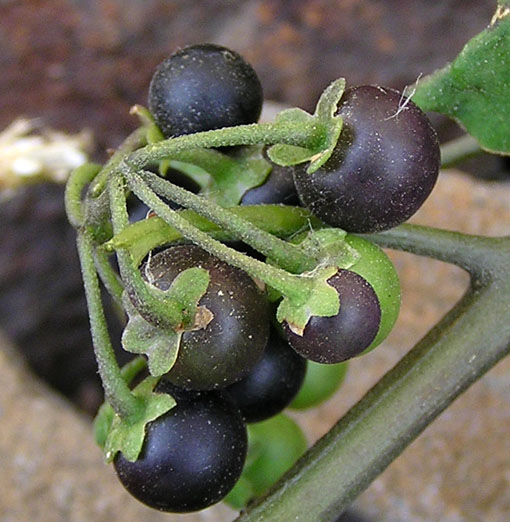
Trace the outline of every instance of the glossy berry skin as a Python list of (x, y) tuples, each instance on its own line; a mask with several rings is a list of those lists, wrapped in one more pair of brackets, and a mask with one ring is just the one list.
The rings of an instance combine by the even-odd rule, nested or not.
[(163, 133), (167, 137), (177, 136), (226, 127), (252, 123), (258, 120), (262, 108), (263, 94), (260, 82), (253, 68), (237, 53), (224, 47), (211, 44), (201, 44), (183, 48), (166, 59), (157, 67), (149, 87), (149, 107)]
[(328, 279), (328, 283), (338, 291), (340, 302), (340, 309), (337, 315), (330, 317), (312, 316), (306, 326), (302, 336), (292, 332), (287, 323), (282, 323), (290, 344), (298, 353), (307, 359), (324, 364), (329, 364), (342, 362), (358, 355), (369, 346), (377, 334), (380, 325), (381, 311), (377, 295), (369, 283), (359, 275), (349, 270), (340, 269), (335, 275)]
[(115, 470), (124, 487), (138, 500), (151, 507), (159, 510), (180, 513), (201, 510), (221, 500), (234, 486), (242, 472), (247, 450), (247, 437), (246, 428), (239, 411), (227, 396), (219, 392), (188, 392), (180, 391), (163, 383), (158, 391), (170, 393), (177, 400), (177, 405), (167, 413), (148, 424), (143, 448), (137, 461), (131, 462), (125, 459), (121, 453), (117, 454), (114, 461)]
[(273, 165), (272, 169), (264, 183), (247, 191), (243, 196), (240, 203), (242, 205), (274, 204), (299, 205), (299, 199), (293, 177), (293, 169), (288, 167), (282, 167), (277, 165)]
[(440, 161), (440, 154), (437, 136), (426, 115), (413, 103), (394, 90), (375, 86), (359, 86), (347, 90), (343, 95), (338, 113), (343, 118), (343, 126), (339, 141), (332, 155), (325, 165), (312, 174), (306, 174), (306, 165), (297, 166), (295, 170), (295, 181), (299, 196), (305, 206), (319, 218), (328, 224), (352, 232), (366, 233), (389, 229), (405, 221), (417, 211), (431, 192), (437, 179)]
[(149, 268), (142, 266), (142, 273), (149, 273), (153, 285), (163, 290), (167, 290), (177, 275), (187, 268), (200, 267), (208, 270), (210, 279), (208, 289), (198, 304), (207, 308), (214, 316), (205, 328), (184, 332), (182, 336), (178, 356), (175, 364), (167, 375), (169, 381), (183, 388), (197, 390), (208, 390), (227, 386), (245, 376), (261, 358), (269, 336), (269, 315), (267, 301), (252, 279), (244, 272), (212, 256), (198, 246), (191, 244), (172, 246), (151, 258)]
[(251, 423), (265, 420), (275, 415), (288, 406), (298, 392), (304, 380), (306, 369), (306, 360), (300, 356), (280, 337), (276, 331), (272, 330), (268, 344), (262, 357), (247, 376), (225, 389), (239, 407), (246, 422)]

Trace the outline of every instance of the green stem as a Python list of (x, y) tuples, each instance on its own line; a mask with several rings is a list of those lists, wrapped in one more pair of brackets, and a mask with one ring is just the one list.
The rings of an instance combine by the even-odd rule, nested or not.
[[(228, 210), (268, 232), (281, 238), (288, 238), (301, 231), (320, 228), (324, 225), (303, 208), (278, 205), (235, 206)], [(150, 251), (156, 248), (181, 239), (183, 236), (175, 229), (156, 216), (131, 224), (119, 234), (97, 248), (109, 254), (119, 248), (129, 249), (137, 266)], [(236, 237), (190, 210), (180, 210), (179, 214), (193, 225), (221, 242), (235, 241)]]
[(101, 171), (101, 166), (97, 164), (88, 163), (74, 170), (71, 174), (66, 185), (65, 194), (65, 206), (68, 219), (72, 226), (79, 229), (83, 224), (85, 219), (82, 202), (82, 193), (84, 189), (97, 175)]
[[(137, 129), (128, 136), (112, 156), (95, 179), (89, 190), (89, 196), (86, 201), (86, 213), (85, 220), (87, 224), (96, 226), (101, 231), (106, 231), (106, 235), (108, 234), (109, 204), (109, 196), (105, 189), (109, 177), (116, 168), (124, 156), (132, 152), (146, 143), (146, 128), (142, 127)], [(98, 239), (101, 241), (107, 239), (107, 237)]]
[[(170, 299), (165, 299), (161, 291), (159, 297), (155, 295), (157, 290), (150, 291), (148, 286), (143, 279), (131, 255), (128, 250), (118, 249), (117, 256), (119, 270), (127, 292), (141, 316), (148, 321), (157, 326), (174, 328), (182, 323), (182, 311), (177, 303)], [(115, 235), (127, 228), (129, 222), (124, 189), (121, 175), (114, 170), (110, 175), (108, 183), (108, 191), (110, 199), (111, 217)]]
[(441, 168), (449, 168), (482, 152), (483, 152), (477, 140), (470, 135), (465, 135), (448, 142), (441, 146)]
[(77, 243), (89, 313), (91, 331), (95, 354), (107, 401), (119, 416), (125, 418), (136, 415), (143, 406), (131, 392), (122, 375), (114, 354), (109, 335), (101, 298), (101, 293), (95, 268), (92, 238), (89, 231), (82, 229), (78, 234)]
[(300, 273), (314, 268), (318, 260), (312, 259), (297, 246), (287, 242), (261, 229), (230, 211), (203, 197), (198, 196), (175, 185), (150, 172), (142, 171), (139, 176), (158, 194), (194, 211), (229, 232), (238, 239), (243, 241), (256, 250), (275, 261), (282, 268), (293, 273)]
[[(314, 446), (264, 500), (249, 508), (248, 512), (237, 520), (244, 522), (275, 520), (282, 521), (320, 522), (335, 521), (339, 515), (403, 450), (435, 418), (461, 393), (510, 351), (510, 325), (506, 313), (510, 306), (510, 287), (507, 268), (505, 277), (498, 282), (471, 290), (459, 304), (392, 370)], [(480, 286), (476, 280), (473, 287)], [(306, 509), (302, 508), (306, 498)]]
[(118, 148), (111, 157), (98, 176), (91, 188), (90, 193), (93, 198), (99, 196), (105, 190), (110, 173), (116, 168), (125, 155), (132, 152), (146, 143), (146, 127), (140, 127), (131, 133)]
[(383, 247), (393, 248), (433, 258), (457, 265), (481, 279), (485, 279), (489, 272), (497, 272), (499, 265), (495, 266), (495, 262), (500, 262), (500, 257), (489, 256), (487, 252), (495, 248), (500, 248), (510, 253), (509, 241), (505, 238), (491, 238), (480, 236), (475, 236), (451, 231), (416, 225), (405, 224), (383, 233), (363, 235), (362, 237), (374, 242)]
[(143, 180), (125, 161), (121, 166), (123, 174), (130, 188), (136, 196), (156, 212), (158, 216), (181, 233), (186, 238), (222, 260), (245, 271), (253, 277), (262, 280), (274, 288), (283, 295), (299, 302), (305, 301), (311, 290), (313, 282), (301, 276), (292, 274), (281, 269), (274, 267), (233, 250), (222, 243), (213, 239), (206, 233), (201, 231), (190, 223), (177, 212), (172, 210), (145, 184)]
[(253, 124), (207, 131), (178, 137), (149, 145), (129, 155), (128, 161), (136, 171), (143, 169), (150, 162), (171, 158), (175, 155), (186, 150), (196, 148), (206, 148), (241, 145), (249, 145), (282, 143), (309, 148), (314, 148), (324, 134), (324, 130), (315, 119), (311, 119), (310, 123), (301, 122), (297, 123), (281, 122), (262, 124)]
[(95, 263), (97, 272), (103, 284), (110, 295), (113, 299), (116, 305), (123, 309), (122, 300), (122, 296), (124, 289), (122, 282), (118, 274), (114, 270), (109, 261), (107, 253), (101, 249), (95, 249)]
[(141, 356), (138, 356), (133, 359), (127, 363), (121, 368), (121, 372), (122, 376), (127, 384), (130, 385), (131, 381), (143, 370), (147, 367), (147, 361), (145, 357)]

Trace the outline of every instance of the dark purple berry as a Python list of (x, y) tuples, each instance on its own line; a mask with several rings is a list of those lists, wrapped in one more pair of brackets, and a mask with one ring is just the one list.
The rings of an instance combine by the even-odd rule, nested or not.
[(418, 210), (430, 193), (437, 179), (440, 160), (439, 146), (436, 134), (427, 117), (416, 105), (395, 90), (373, 86), (360, 86), (346, 90), (337, 113), (343, 118), (343, 126), (340, 138), (332, 155), (325, 165), (312, 174), (306, 174), (306, 164), (295, 167), (295, 182), (301, 201), (315, 215), (326, 223), (350, 232), (372, 232), (388, 229), (405, 221)]
[(147, 425), (145, 441), (139, 458), (134, 462), (127, 461), (121, 453), (117, 454), (114, 461), (115, 470), (124, 487), (137, 499), (150, 507), (164, 511), (180, 513), (201, 510), (219, 501), (233, 488), (241, 473), (246, 458), (247, 444), (246, 428), (239, 410), (227, 396), (218, 392), (184, 392), (162, 382), (157, 391), (170, 393), (177, 400), (177, 405), (167, 413)]
[(244, 272), (212, 256), (198, 246), (191, 244), (172, 246), (152, 257), (148, 266), (142, 266), (142, 273), (150, 274), (151, 283), (162, 290), (167, 290), (177, 275), (186, 269), (193, 267), (200, 267), (208, 270), (210, 279), (208, 289), (198, 304), (207, 308), (212, 314), (212, 319), (205, 328), (189, 331), (183, 333), (176, 363), (167, 376), (172, 383), (186, 389), (204, 390), (225, 387), (245, 376), (259, 360), (265, 348), (269, 334), (269, 315), (267, 301), (252, 279)]
[(289, 343), (298, 353), (307, 359), (321, 363), (329, 364), (342, 362), (358, 355), (370, 345), (379, 330), (381, 313), (379, 301), (371, 285), (359, 275), (349, 270), (340, 269), (335, 275), (328, 279), (328, 283), (338, 291), (340, 302), (340, 309), (337, 315), (330, 317), (323, 317), (315, 316), (311, 317), (304, 330), (304, 334), (300, 336), (292, 331), (287, 323), (283, 324)]
[(277, 165), (273, 165), (271, 172), (263, 184), (249, 190), (244, 194), (240, 203), (242, 205), (274, 204), (299, 205), (299, 199), (294, 182), (293, 173), (293, 169), (288, 167), (282, 167)]

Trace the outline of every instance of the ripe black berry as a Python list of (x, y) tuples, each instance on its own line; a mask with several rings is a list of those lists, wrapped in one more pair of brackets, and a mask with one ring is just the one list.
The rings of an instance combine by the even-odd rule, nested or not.
[(134, 462), (127, 461), (121, 453), (117, 453), (114, 464), (118, 477), (127, 490), (136, 498), (150, 507), (164, 511), (180, 513), (201, 510), (221, 500), (233, 487), (241, 474), (247, 452), (247, 433), (240, 412), (227, 396), (218, 392), (184, 392), (161, 382), (157, 391), (170, 393), (177, 400), (177, 405), (167, 413), (147, 425), (145, 441), (139, 458)]
[(167, 137), (177, 136), (226, 127), (252, 123), (258, 120), (262, 108), (263, 96), (261, 84), (253, 68), (237, 53), (224, 47), (211, 44), (202, 44), (187, 47), (175, 53), (161, 63), (154, 74), (149, 87), (149, 107), (163, 133)]
[(300, 356), (273, 330), (263, 356), (247, 376), (225, 389), (233, 399), (239, 407), (246, 422), (258, 422), (270, 418), (284, 409), (295, 397), (303, 382), (306, 370), (306, 360)]
[(142, 267), (142, 273), (149, 277), (152, 284), (163, 290), (168, 289), (177, 275), (187, 268), (200, 267), (208, 270), (210, 279), (208, 289), (199, 302), (199, 306), (205, 306), (212, 314), (213, 318), (205, 328), (189, 331), (183, 333), (176, 363), (168, 374), (168, 379), (176, 385), (186, 389), (203, 390), (225, 387), (245, 376), (259, 360), (267, 343), (269, 332), (268, 305), (263, 295), (254, 282), (246, 273), (212, 256), (197, 246), (192, 244), (174, 246), (152, 257), (149, 264)]
[(277, 165), (273, 165), (271, 172), (263, 184), (247, 191), (243, 196), (240, 205), (272, 204), (299, 205), (299, 199), (294, 182), (293, 175), (293, 169), (289, 167), (282, 167)]

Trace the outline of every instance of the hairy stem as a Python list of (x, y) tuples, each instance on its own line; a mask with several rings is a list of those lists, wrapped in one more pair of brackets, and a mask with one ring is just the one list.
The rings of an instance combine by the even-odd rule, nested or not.
[(121, 168), (131, 190), (146, 204), (155, 211), (158, 216), (181, 233), (185, 237), (213, 255), (232, 265), (245, 271), (253, 277), (265, 282), (287, 297), (299, 301), (305, 301), (311, 289), (312, 282), (300, 276), (295, 275), (252, 258), (230, 248), (220, 242), (213, 239), (206, 233), (201, 231), (176, 212), (171, 209), (145, 184), (143, 180), (128, 164), (124, 163)]
[[(145, 319), (155, 325), (170, 328), (180, 325), (182, 321), (182, 311), (177, 303), (170, 299), (164, 299), (161, 291), (160, 299), (155, 295), (156, 288), (152, 293), (142, 277), (138, 268), (128, 250), (118, 249), (117, 255), (119, 270), (129, 296), (139, 312)], [(115, 235), (121, 232), (128, 226), (128, 216), (124, 189), (121, 174), (112, 171), (108, 183), (108, 191), (110, 199), (111, 218)]]
[(124, 287), (120, 278), (111, 265), (109, 261), (107, 253), (101, 249), (95, 249), (94, 253), (96, 269), (103, 284), (117, 306), (122, 310), (122, 296), (124, 289)]
[(97, 175), (101, 171), (101, 166), (96, 164), (88, 163), (74, 170), (71, 174), (66, 185), (65, 194), (65, 204), (66, 212), (69, 221), (73, 227), (78, 228), (83, 225), (85, 217), (83, 210), (82, 199), (82, 193), (84, 189)]
[(312, 269), (317, 264), (317, 260), (312, 259), (297, 246), (282, 240), (275, 236), (257, 227), (229, 210), (223, 208), (211, 201), (183, 189), (149, 172), (143, 171), (140, 176), (158, 195), (168, 198), (206, 218), (232, 234), (237, 239), (243, 241), (255, 249), (273, 260), (282, 268), (290, 272), (297, 273)]
[(171, 158), (178, 153), (195, 148), (206, 148), (241, 145), (272, 144), (281, 143), (310, 148), (314, 148), (323, 136), (324, 130), (314, 119), (308, 125), (303, 122), (295, 123), (286, 122), (282, 123), (251, 124), (202, 132), (173, 138), (146, 146), (129, 155), (128, 161), (137, 171), (144, 168), (148, 164), (159, 160)]
[(92, 239), (88, 231), (83, 230), (78, 233), (77, 243), (89, 313), (91, 331), (95, 354), (107, 401), (118, 415), (124, 418), (137, 414), (142, 407), (138, 400), (131, 392), (122, 375), (114, 354), (103, 309), (99, 284), (95, 268)]

